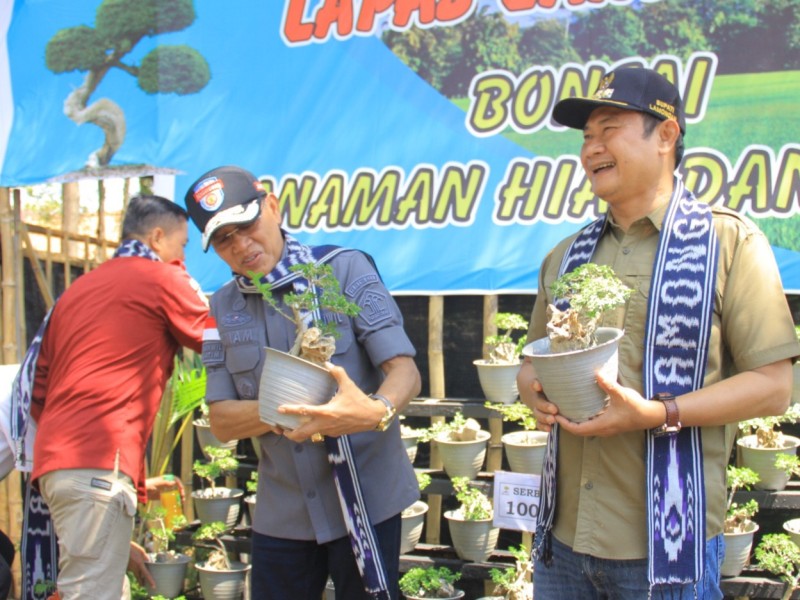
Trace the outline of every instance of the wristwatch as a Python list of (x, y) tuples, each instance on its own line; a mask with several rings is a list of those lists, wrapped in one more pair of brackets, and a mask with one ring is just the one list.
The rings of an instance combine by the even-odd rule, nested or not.
[(386, 408), (386, 412), (374, 430), (382, 432), (387, 430), (393, 422), (396, 415), (396, 409), (392, 403), (384, 396), (380, 394), (374, 393), (369, 395), (369, 397), (384, 404)]
[(658, 436), (675, 434), (679, 432), (682, 426), (679, 417), (679, 410), (674, 395), (666, 392), (661, 392), (654, 395), (652, 399), (663, 403), (666, 410), (666, 420), (664, 424), (651, 430), (654, 436)]

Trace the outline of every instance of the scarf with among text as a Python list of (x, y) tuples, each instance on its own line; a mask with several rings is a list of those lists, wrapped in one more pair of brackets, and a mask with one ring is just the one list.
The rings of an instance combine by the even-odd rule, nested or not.
[[(702, 387), (705, 373), (714, 297), (718, 250), (710, 207), (698, 202), (679, 179), (675, 178), (674, 189), (661, 229), (650, 290), (644, 348), (644, 397), (651, 398), (657, 393), (668, 392), (677, 396)], [(646, 460), (648, 532), (649, 582), (652, 590), (661, 585), (697, 583), (703, 577), (705, 554), (705, 502), (700, 428), (688, 427), (675, 434), (656, 436), (646, 431)], [(542, 503), (538, 523), (543, 538), (537, 541), (535, 553), (546, 565), (552, 561), (551, 537), (556, 505), (555, 498), (558, 427), (554, 426), (549, 437), (542, 482)], [(561, 264), (559, 275), (569, 272), (591, 259), (605, 226), (606, 218), (602, 217), (581, 231), (568, 250)], [(568, 303), (559, 298), (555, 303), (563, 311)]]
[[(325, 437), (326, 451), (331, 465), (344, 519), (357, 565), (367, 593), (377, 600), (386, 600), (390, 598), (386, 573), (373, 525), (369, 517), (363, 497), (349, 435), (336, 437)], [(306, 246), (284, 232), (286, 251), (284, 257), (271, 272), (261, 277), (261, 282), (270, 284), (272, 290), (277, 291), (290, 287), (294, 293), (300, 294), (308, 289), (309, 282), (299, 273), (290, 269), (294, 265), (315, 263), (324, 265), (346, 249), (333, 246)], [(236, 274), (235, 279), (238, 289), (244, 293), (260, 293), (249, 278)], [(304, 316), (309, 323), (315, 318), (320, 319), (321, 314)]]

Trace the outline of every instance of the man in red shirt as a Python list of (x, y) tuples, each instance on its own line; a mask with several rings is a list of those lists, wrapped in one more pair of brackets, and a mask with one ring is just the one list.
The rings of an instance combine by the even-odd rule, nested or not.
[(183, 346), (201, 351), (203, 326), (208, 310), (206, 301), (182, 265), (187, 237), (187, 213), (179, 206), (159, 196), (142, 196), (131, 199), (122, 226), (122, 243), (112, 259), (78, 278), (57, 301), (42, 340), (36, 367), (31, 412), (37, 423), (32, 475), (50, 509), (59, 544), (58, 592), (62, 600), (75, 598), (110, 599), (125, 597), (127, 587), (126, 570), (137, 500), (146, 501), (144, 462), (146, 447), (177, 350)]

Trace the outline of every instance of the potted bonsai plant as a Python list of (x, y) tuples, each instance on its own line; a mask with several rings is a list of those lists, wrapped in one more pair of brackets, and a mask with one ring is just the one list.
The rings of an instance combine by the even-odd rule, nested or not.
[(424, 429), (410, 427), (404, 423), (405, 417), (406, 416), (400, 415), (400, 424), (401, 438), (403, 442), (410, 461), (413, 464), (416, 458), (418, 447), (418, 443), (424, 432)]
[[(360, 306), (347, 300), (340, 290), (340, 286), (329, 264), (301, 264), (292, 266), (291, 270), (298, 272), (308, 283), (308, 288), (302, 293), (285, 293), (282, 304), (275, 299), (270, 285), (261, 281), (262, 274), (250, 272), (248, 274), (266, 302), (280, 315), (293, 323), (295, 327), (295, 339), (288, 354), (267, 346), (265, 363), (261, 378), (259, 398), (259, 413), (262, 421), (290, 430), (302, 425), (303, 418), (295, 415), (283, 415), (276, 410), (282, 404), (321, 404), (326, 402), (335, 394), (336, 383), (323, 365), (329, 361), (335, 350), (335, 339), (338, 333), (335, 321), (324, 322), (321, 317), (323, 311), (348, 316), (356, 316), (360, 311)], [(308, 327), (306, 318), (310, 314), (312, 324)]]
[(198, 443), (205, 457), (210, 458), (206, 451), (208, 447), (227, 449), (233, 452), (237, 448), (238, 440), (230, 440), (226, 442), (222, 442), (215, 436), (211, 430), (209, 418), (209, 409), (208, 405), (203, 398), (199, 406), (200, 416), (193, 420), (193, 425), (197, 434)]
[(462, 477), (456, 477), (451, 479), (455, 495), (460, 505), (457, 509), (444, 512), (444, 516), (447, 521), (454, 548), (459, 558), (470, 561), (483, 562), (490, 556), (496, 547), (499, 531), (493, 524), (493, 505), (489, 497), (478, 487), (470, 483), (469, 479)]
[(149, 528), (150, 543), (146, 545), (148, 551), (145, 565), (155, 582), (155, 587), (147, 587), (147, 591), (151, 596), (158, 595), (173, 599), (180, 594), (183, 588), (190, 557), (186, 554), (171, 550), (169, 546), (175, 539), (174, 529), (186, 526), (188, 522), (184, 516), (177, 517), (173, 520), (172, 527), (168, 527), (166, 521), (166, 511), (159, 506), (145, 515)]
[(470, 479), (475, 479), (484, 462), (490, 433), (482, 429), (479, 423), (474, 419), (465, 417), (461, 411), (453, 416), (452, 420), (436, 422), (423, 431), (420, 441), (430, 441), (436, 444), (439, 450), (445, 472), (450, 477), (466, 477)]
[(532, 565), (530, 558), (530, 553), (525, 546), (521, 544), (520, 548), (510, 547), (509, 551), (515, 559), (515, 566), (502, 569), (495, 568), (490, 569), (490, 577), (495, 586), (493, 591), (494, 597), (482, 600), (533, 600)]
[(407, 600), (417, 600), (429, 598), (456, 600), (464, 597), (464, 592), (455, 588), (453, 584), (461, 577), (461, 573), (456, 573), (446, 567), (413, 567), (400, 577), (399, 582), (400, 590)]
[(501, 439), (508, 462), (512, 471), (522, 473), (541, 474), (548, 433), (536, 430), (536, 421), (530, 408), (521, 402), (516, 402), (509, 404), (498, 404), (486, 402), (486, 407), (501, 413), (503, 421), (519, 423), (524, 429), (503, 434)]
[(586, 263), (554, 280), (551, 289), (554, 296), (569, 301), (570, 307), (562, 312), (552, 304), (548, 308), (547, 336), (534, 341), (524, 347), (523, 354), (530, 357), (537, 375), (549, 400), (558, 406), (561, 414), (575, 422), (585, 421), (603, 411), (606, 401), (606, 394), (596, 383), (595, 372), (599, 370), (614, 380), (617, 374), (617, 347), (623, 331), (616, 328), (598, 327), (599, 320), (607, 312), (625, 303), (633, 291), (619, 280), (609, 266)]
[(193, 465), (193, 472), (208, 483), (208, 487), (192, 492), (197, 516), (202, 524), (206, 524), (217, 521), (223, 522), (228, 529), (234, 527), (238, 521), (240, 507), (239, 502), (245, 492), (238, 488), (230, 488), (216, 485), (216, 480), (226, 474), (234, 473), (238, 467), (239, 461), (234, 457), (229, 449), (206, 447), (206, 453), (209, 457), (208, 461), (195, 461)]
[[(420, 540), (424, 525), (425, 516), (429, 508), (428, 504), (422, 500), (418, 500), (401, 512), (401, 536), (400, 553), (404, 554), (412, 551)], [(420, 491), (423, 491), (431, 482), (431, 476), (425, 472), (417, 470), (415, 471)]]
[(778, 454), (796, 455), (797, 448), (800, 444), (800, 438), (782, 433), (778, 427), (781, 423), (792, 423), (800, 420), (800, 405), (793, 403), (783, 415), (758, 418), (740, 422), (739, 429), (742, 434), (737, 440), (739, 463), (756, 471), (759, 475), (760, 481), (755, 485), (756, 489), (781, 490), (785, 488), (789, 480), (790, 474), (776, 466), (776, 459)]
[(800, 589), (800, 548), (785, 534), (766, 534), (755, 550), (755, 556), (758, 562), (758, 567), (780, 577), (786, 584), (781, 600), (789, 600), (795, 590)]
[[(503, 403), (512, 403), (518, 396), (516, 377), (519, 370), (522, 349), (525, 344), (524, 332), (528, 329), (528, 322), (520, 315), (507, 312), (497, 312), (494, 318), (494, 323), (500, 332), (496, 335), (488, 336), (484, 339), (484, 344), (487, 348), (488, 358), (472, 361), (477, 369), (481, 387), (485, 396), (490, 402)], [(523, 332), (518, 334), (514, 340), (515, 332)]]
[(208, 600), (236, 599), (241, 597), (244, 591), (246, 577), (251, 565), (229, 559), (227, 550), (222, 537), (229, 529), (222, 521), (215, 521), (201, 526), (193, 535), (193, 540), (210, 542), (213, 548), (204, 561), (197, 562), (195, 567), (198, 571), (202, 597)]
[(759, 507), (755, 500), (750, 500), (742, 505), (733, 502), (734, 496), (739, 489), (750, 489), (758, 480), (758, 476), (755, 472), (748, 468), (729, 465), (726, 472), (728, 495), (726, 515), (724, 524), (725, 556), (719, 572), (724, 576), (738, 576), (744, 568), (748, 564), (754, 536), (759, 525), (752, 520)]

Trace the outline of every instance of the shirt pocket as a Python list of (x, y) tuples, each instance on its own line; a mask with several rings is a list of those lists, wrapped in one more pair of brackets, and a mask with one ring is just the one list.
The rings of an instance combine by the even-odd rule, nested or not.
[(246, 345), (232, 346), (226, 349), (225, 363), (227, 369), (231, 375), (238, 394), (241, 399), (256, 399), (258, 387), (257, 375), (262, 353), (258, 346), (251, 344)]

